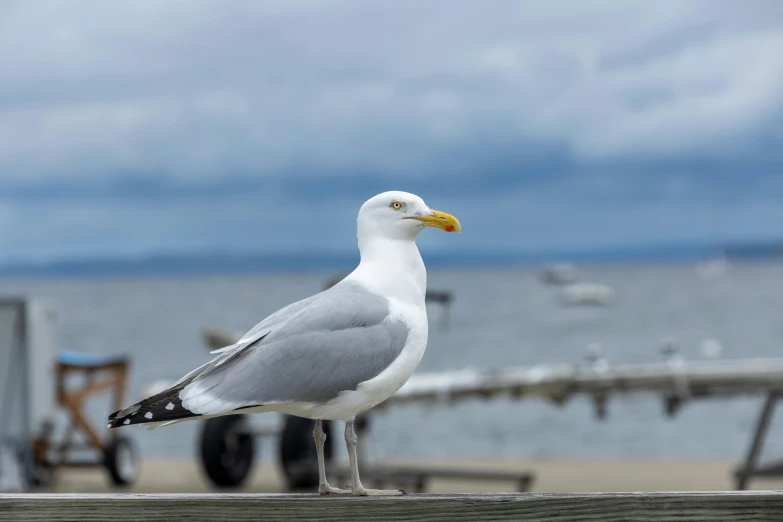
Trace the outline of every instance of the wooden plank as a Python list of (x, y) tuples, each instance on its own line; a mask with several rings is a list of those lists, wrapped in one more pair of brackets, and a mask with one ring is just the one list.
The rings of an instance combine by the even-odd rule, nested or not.
[[(375, 465), (360, 470), (362, 481), (366, 487), (373, 487), (386, 488), (394, 486), (404, 488), (409, 487), (413, 491), (419, 492), (426, 491), (427, 482), (435, 477), (443, 479), (466, 479), (505, 482), (511, 482), (517, 485), (516, 491), (521, 492), (529, 491), (534, 479), (534, 474), (523, 471), (506, 471), (452, 468)], [(350, 470), (346, 467), (339, 467), (330, 471), (330, 476), (338, 482), (347, 483), (350, 479)]]
[(0, 521), (107, 521), (117, 522), (135, 520), (162, 521), (179, 520), (312, 520), (333, 521), (356, 520), (421, 520), (470, 521), (474, 520), (567, 521), (694, 521), (731, 522), (783, 520), (783, 491), (745, 491), (741, 492), (687, 492), (563, 494), (557, 493), (517, 493), (450, 495), (410, 495), (399, 497), (357, 497), (279, 494), (233, 494), (175, 495), (152, 494), (100, 495), (14, 494), (0, 495)]

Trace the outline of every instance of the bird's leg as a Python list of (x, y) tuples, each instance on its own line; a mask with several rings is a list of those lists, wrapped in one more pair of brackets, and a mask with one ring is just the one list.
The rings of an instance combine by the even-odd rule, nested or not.
[(402, 495), (406, 493), (402, 490), (389, 490), (367, 489), (362, 486), (359, 476), (358, 463), (356, 448), (357, 444), (357, 436), (354, 430), (354, 420), (346, 421), (345, 434), (346, 445), (348, 451), (351, 474), (351, 485), (353, 494), (358, 496), (379, 495)]
[(313, 434), (316, 447), (319, 472), (319, 494), (323, 495), (330, 494), (351, 494), (352, 491), (344, 489), (335, 488), (330, 486), (327, 481), (326, 475), (324, 453), (324, 444), (326, 439), (326, 435), (323, 431), (322, 426), (322, 420), (316, 419)]

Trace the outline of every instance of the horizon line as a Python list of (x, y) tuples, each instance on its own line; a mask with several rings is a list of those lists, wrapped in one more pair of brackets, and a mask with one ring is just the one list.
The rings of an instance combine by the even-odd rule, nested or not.
[[(359, 255), (355, 252), (339, 252), (290, 250), (283, 252), (268, 253), (234, 251), (160, 252), (130, 256), (116, 256), (65, 258), (43, 261), (21, 261), (0, 263), (0, 277), (134, 275), (151, 275), (240, 273), (343, 269), (356, 262)], [(645, 244), (574, 249), (547, 249), (520, 251), (490, 251), (422, 250), (422, 256), (429, 266), (450, 267), (513, 265), (524, 266), (563, 263), (601, 263), (663, 261), (691, 261), (717, 256), (751, 259), (757, 258), (783, 257), (783, 240), (770, 241), (747, 241), (719, 244), (715, 242), (687, 242)]]

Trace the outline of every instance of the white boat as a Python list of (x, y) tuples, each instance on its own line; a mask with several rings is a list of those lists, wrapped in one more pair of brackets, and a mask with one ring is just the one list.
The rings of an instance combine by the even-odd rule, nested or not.
[(729, 269), (729, 263), (725, 256), (719, 256), (699, 263), (696, 265), (695, 270), (698, 277), (705, 280), (711, 280), (725, 277)]

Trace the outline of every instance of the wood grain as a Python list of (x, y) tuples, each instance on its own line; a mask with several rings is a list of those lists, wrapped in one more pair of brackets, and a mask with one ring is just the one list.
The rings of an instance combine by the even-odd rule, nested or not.
[(707, 521), (716, 522), (783, 521), (783, 491), (743, 491), (739, 492), (606, 493), (574, 494), (548, 493), (515, 493), (460, 495), (409, 495), (401, 497), (321, 497), (317, 495), (269, 494), (174, 494), (124, 495), (12, 494), (0, 495), (0, 521), (105, 521), (242, 520), (314, 520), (329, 521), (360, 520), (419, 520), (470, 521), (474, 520), (569, 521)]

